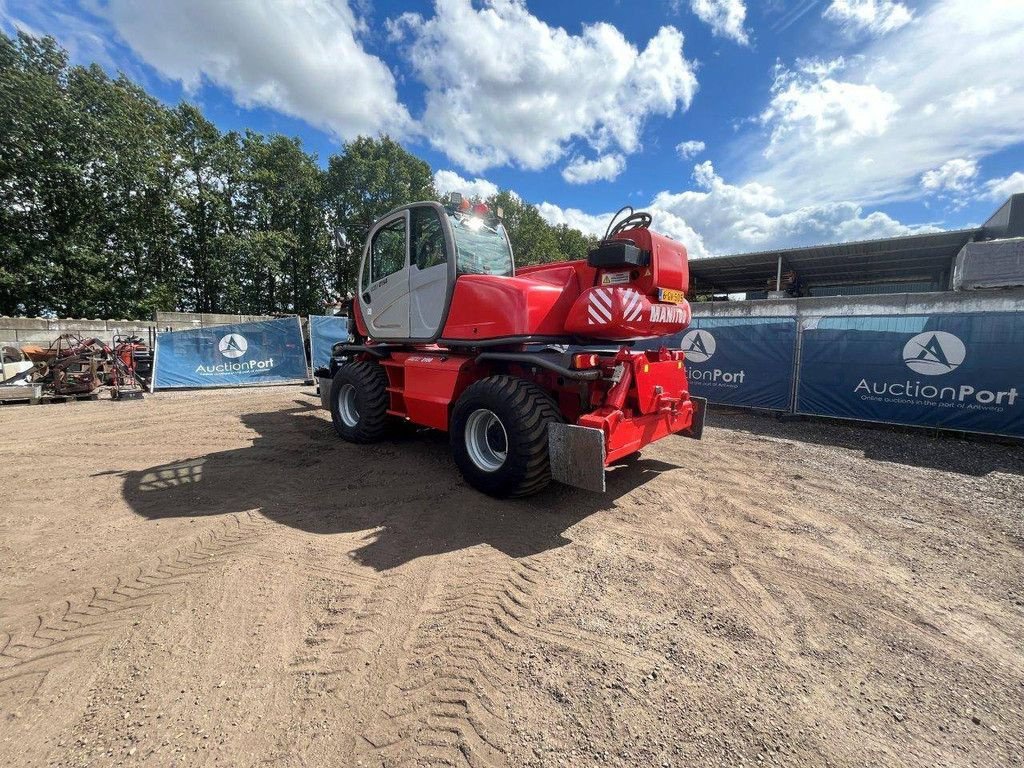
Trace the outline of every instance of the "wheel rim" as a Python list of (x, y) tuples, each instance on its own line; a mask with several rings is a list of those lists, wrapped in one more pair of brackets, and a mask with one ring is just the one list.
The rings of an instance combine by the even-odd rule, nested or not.
[(355, 401), (355, 387), (351, 384), (345, 384), (339, 389), (338, 398), (338, 409), (340, 418), (345, 425), (351, 428), (357, 426), (359, 421), (359, 415)]
[(506, 431), (500, 420), (491, 410), (479, 409), (471, 413), (466, 424), (465, 439), (468, 455), (475, 466), (486, 472), (495, 472), (506, 462), (508, 441)]

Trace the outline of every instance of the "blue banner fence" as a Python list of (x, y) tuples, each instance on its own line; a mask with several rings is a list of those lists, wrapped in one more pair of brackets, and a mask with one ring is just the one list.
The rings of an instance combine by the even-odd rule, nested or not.
[(1024, 438), (1024, 313), (1006, 312), (808, 317), (695, 317), (689, 329), (671, 341), (684, 351), (691, 392), (713, 403), (890, 424), (928, 427)]
[(334, 343), (347, 340), (349, 333), (349, 321), (348, 317), (309, 315), (310, 360), (313, 370), (330, 365), (331, 350)]
[(1018, 437), (1024, 437), (1024, 313), (982, 313), (805, 318), (801, 332), (796, 407), (797, 413)]
[(308, 373), (301, 320), (298, 316), (270, 320), (158, 333), (154, 355), (153, 389), (247, 386), (301, 382), (308, 379)]
[(694, 318), (689, 329), (672, 340), (686, 353), (686, 367), (690, 390), (694, 395), (707, 398), (711, 403), (790, 411), (794, 381), (797, 322), (796, 317), (762, 317), (758, 318)]

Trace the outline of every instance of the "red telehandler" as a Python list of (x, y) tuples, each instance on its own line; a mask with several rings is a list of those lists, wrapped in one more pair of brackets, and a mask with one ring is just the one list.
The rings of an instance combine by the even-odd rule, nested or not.
[(651, 215), (624, 207), (612, 220), (604, 238), (581, 260), (517, 268), (500, 214), (455, 195), (446, 203), (420, 202), (398, 208), (374, 223), (364, 248), (349, 323), (349, 338), (333, 346), (331, 367), (319, 379), (321, 397), (341, 438), (357, 444), (382, 440), (394, 423), (403, 421), (448, 432), (454, 459), (468, 484), (497, 498), (536, 494), (553, 480), (603, 492), (605, 467), (670, 434), (701, 437), (705, 401), (689, 395), (682, 350), (656, 346), (651, 340), (679, 333), (689, 325), (687, 253), (682, 245), (650, 230)]

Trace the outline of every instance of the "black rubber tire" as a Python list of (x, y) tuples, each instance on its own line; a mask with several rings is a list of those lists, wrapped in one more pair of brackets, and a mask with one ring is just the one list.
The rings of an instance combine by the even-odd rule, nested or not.
[[(344, 440), (355, 443), (369, 443), (381, 440), (388, 434), (392, 421), (387, 412), (389, 401), (387, 375), (382, 366), (373, 362), (358, 361), (347, 363), (338, 368), (333, 378), (330, 397), (332, 420), (337, 434)], [(355, 408), (359, 416), (354, 426), (347, 425), (342, 419), (339, 412), (339, 393), (345, 384), (351, 384), (354, 389)]]
[[(468, 387), (456, 403), (451, 420), (450, 439), (453, 457), (464, 478), (472, 487), (494, 497), (503, 498), (528, 496), (541, 491), (551, 480), (548, 446), (548, 424), (564, 421), (555, 403), (547, 392), (535, 384), (513, 376), (499, 375), (477, 381)], [(488, 472), (478, 467), (469, 456), (466, 444), (466, 426), (471, 414), (482, 407), (495, 414), (505, 430), (507, 441), (505, 462), (496, 471)]]

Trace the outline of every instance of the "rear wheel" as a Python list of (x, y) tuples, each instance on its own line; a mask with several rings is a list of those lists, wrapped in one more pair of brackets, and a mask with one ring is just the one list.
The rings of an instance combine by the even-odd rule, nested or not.
[(454, 459), (467, 482), (480, 491), (499, 498), (526, 496), (541, 491), (551, 480), (548, 447), (548, 424), (563, 421), (553, 399), (537, 385), (516, 377), (501, 375), (483, 379), (469, 386), (459, 399), (453, 411), (450, 436)]
[(352, 362), (339, 367), (332, 380), (330, 401), (333, 424), (339, 436), (352, 443), (368, 443), (382, 439), (387, 434), (390, 420), (387, 413), (388, 400), (386, 371), (378, 364), (369, 362)]

